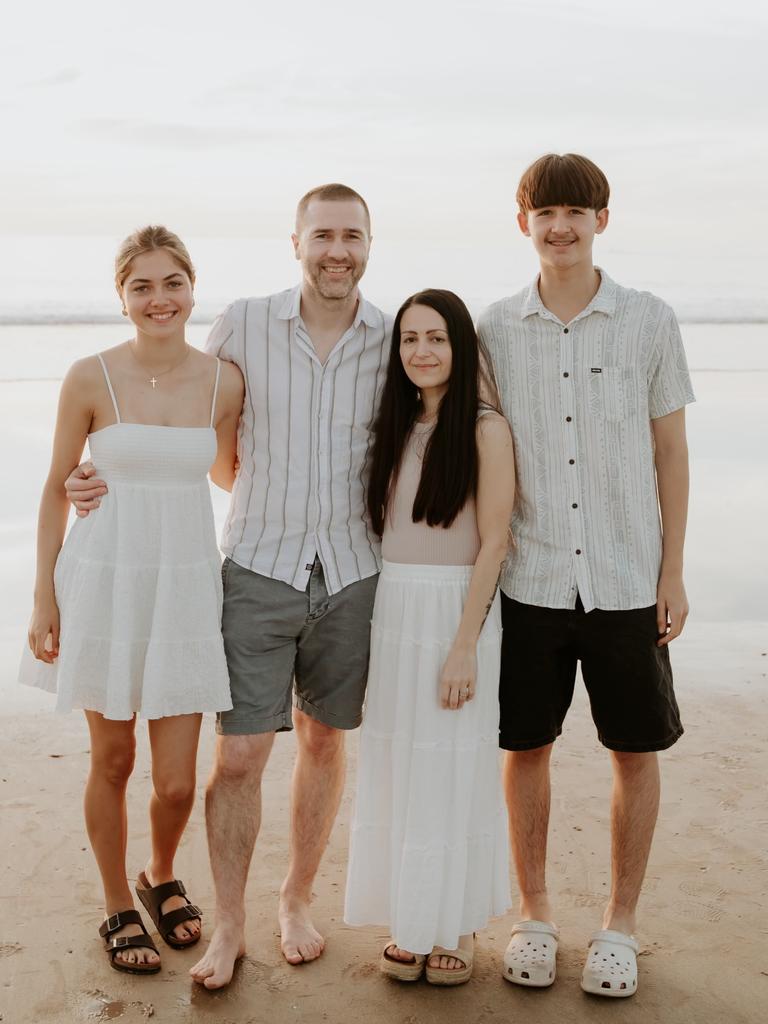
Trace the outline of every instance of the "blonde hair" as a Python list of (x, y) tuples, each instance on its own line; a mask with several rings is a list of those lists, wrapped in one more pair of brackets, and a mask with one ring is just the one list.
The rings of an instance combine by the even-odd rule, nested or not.
[(132, 264), (136, 257), (157, 250), (166, 250), (169, 254), (187, 275), (194, 286), (195, 270), (186, 247), (177, 235), (162, 225), (148, 225), (131, 233), (120, 245), (115, 260), (115, 283), (119, 293), (130, 272)]

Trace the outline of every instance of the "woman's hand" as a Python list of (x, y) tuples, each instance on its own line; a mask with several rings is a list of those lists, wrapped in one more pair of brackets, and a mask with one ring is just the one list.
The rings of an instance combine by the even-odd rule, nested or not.
[[(51, 664), (59, 653), (59, 643), (60, 623), (59, 610), (54, 597), (36, 601), (28, 632), (28, 640), (30, 648), (36, 659)], [(49, 635), (51, 639), (50, 647), (46, 645)]]
[(458, 647), (454, 645), (451, 649), (442, 670), (440, 678), (439, 695), (441, 706), (450, 709), (460, 709), (467, 700), (471, 700), (475, 692), (477, 672), (476, 644), (469, 647)]

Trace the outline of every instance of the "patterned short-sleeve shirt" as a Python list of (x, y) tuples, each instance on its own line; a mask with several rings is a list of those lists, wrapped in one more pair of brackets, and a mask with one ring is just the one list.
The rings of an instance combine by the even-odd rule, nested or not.
[(329, 593), (334, 594), (349, 585), (380, 571), (380, 544), (366, 517), (365, 486), (372, 427), (385, 375), (393, 321), (360, 295), (354, 322), (321, 364), (300, 314), (299, 286), (275, 295), (238, 300), (225, 310), (211, 329), (205, 350), (240, 366), (245, 382), (245, 398), (238, 439), (239, 468), (221, 541), (222, 550), (239, 565), (304, 591), (316, 556), (320, 559)]
[(578, 593), (586, 609), (621, 610), (654, 605), (662, 551), (651, 420), (667, 415), (695, 400), (678, 325), (672, 310), (656, 296), (617, 285), (601, 270), (601, 285), (589, 305), (568, 324), (563, 323), (541, 303), (537, 279), (522, 292), (493, 304), (481, 317), (478, 331), (490, 354), (500, 390), (503, 410), (513, 428), (517, 464), (519, 494), (512, 525), (516, 543), (501, 580), (504, 594), (521, 602), (551, 608), (574, 608)]

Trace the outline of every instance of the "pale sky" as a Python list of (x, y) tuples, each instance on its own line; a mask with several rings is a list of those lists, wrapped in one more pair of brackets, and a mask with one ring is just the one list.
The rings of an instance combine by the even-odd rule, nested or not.
[(514, 228), (514, 187), (529, 161), (547, 150), (584, 152), (603, 166), (612, 184), (612, 244), (648, 258), (662, 247), (677, 260), (722, 261), (730, 281), (762, 286), (768, 207), (765, 182), (768, 177), (768, 6), (761, 0), (647, 0), (635, 6), (615, 0), (483, 0), (473, 3), (452, 0), (265, 4), (247, 0), (220, 0), (211, 4), (75, 0), (64, 4), (47, 0), (8, 7), (0, 40), (0, 126), (5, 154), (0, 169), (0, 234), (124, 235), (138, 224), (159, 219), (185, 236), (286, 237), (297, 199), (308, 187), (340, 179), (364, 193), (374, 213), (374, 233), (380, 239), (428, 239), (499, 245)]

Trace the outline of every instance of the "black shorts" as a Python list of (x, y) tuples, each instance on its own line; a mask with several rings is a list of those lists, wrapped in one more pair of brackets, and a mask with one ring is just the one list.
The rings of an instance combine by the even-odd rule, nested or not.
[(667, 749), (684, 733), (673, 689), (668, 647), (657, 647), (656, 607), (615, 611), (593, 610), (586, 614), (579, 599), (575, 609), (551, 609), (521, 603), (502, 595), (502, 651), (500, 689), (500, 747), (509, 750), (528, 750), (549, 744), (559, 737), (573, 694), (578, 660), (580, 664), (600, 742), (609, 749), (626, 752), (646, 752)]

